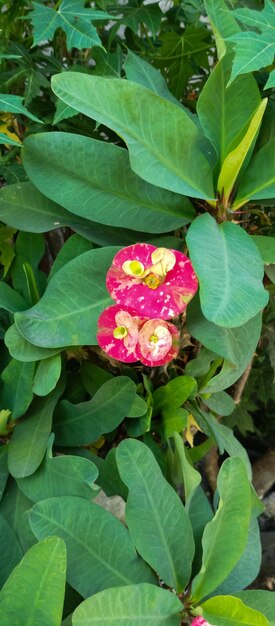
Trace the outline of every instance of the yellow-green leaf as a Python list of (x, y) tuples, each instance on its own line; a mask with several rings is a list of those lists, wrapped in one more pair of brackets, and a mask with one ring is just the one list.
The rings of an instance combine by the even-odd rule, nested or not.
[(243, 164), (250, 148), (258, 132), (268, 100), (266, 97), (261, 102), (253, 116), (247, 131), (244, 137), (238, 146), (234, 150), (229, 153), (223, 162), (217, 185), (220, 195), (223, 199), (224, 206), (227, 206), (234, 186)]

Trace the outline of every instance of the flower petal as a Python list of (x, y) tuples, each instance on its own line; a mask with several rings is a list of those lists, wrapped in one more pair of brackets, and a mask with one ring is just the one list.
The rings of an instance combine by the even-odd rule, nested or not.
[[(98, 327), (97, 340), (103, 351), (113, 358), (128, 363), (135, 362), (139, 360), (136, 350), (138, 342), (139, 333), (139, 329), (143, 321), (139, 318), (135, 309), (119, 305), (112, 305), (102, 312), (98, 320)], [(128, 332), (115, 332), (115, 330), (124, 328)]]
[(139, 354), (140, 360), (143, 364), (151, 366), (151, 367), (163, 365), (169, 362), (176, 357), (179, 351), (179, 330), (172, 324), (159, 319), (153, 319), (144, 323), (139, 332), (139, 341), (137, 349), (137, 354)]

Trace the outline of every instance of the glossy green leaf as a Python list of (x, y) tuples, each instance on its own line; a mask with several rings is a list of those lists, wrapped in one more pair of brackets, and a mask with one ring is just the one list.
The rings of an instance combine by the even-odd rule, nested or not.
[(127, 377), (123, 376), (119, 376), (113, 378), (102, 385), (90, 401), (84, 402), (76, 405), (72, 404), (65, 400), (61, 402), (56, 411), (53, 428), (56, 436), (56, 443), (67, 446), (86, 445), (96, 441), (103, 434), (113, 431), (122, 421), (130, 409), (134, 401), (136, 393), (136, 387), (133, 381)]
[(196, 392), (197, 384), (193, 377), (183, 375), (182, 376), (178, 376), (165, 385), (157, 388), (153, 394), (154, 412), (158, 412), (159, 410), (177, 408), (181, 406), (186, 401), (188, 397)]
[(183, 505), (175, 491), (166, 481), (152, 452), (141, 442), (129, 439), (122, 441), (117, 450), (117, 461), (120, 474), (123, 481), (129, 489), (129, 494), (126, 507), (126, 520), (132, 538), (138, 551), (141, 555), (161, 577), (167, 585), (181, 592), (186, 586), (190, 576), (192, 559), (194, 554), (194, 545), (191, 526)]
[(0, 144), (18, 146), (16, 147), (21, 147), (22, 145), (20, 142), (20, 140), (17, 141), (9, 137), (9, 136), (2, 132), (0, 132)]
[(217, 185), (217, 188), (225, 206), (230, 205), (231, 198), (237, 179), (244, 164), (255, 143), (266, 107), (268, 100), (266, 97), (261, 102), (253, 116), (246, 132), (239, 144), (231, 151), (227, 155), (222, 165)]
[(0, 512), (13, 530), (20, 545), (24, 554), (37, 541), (31, 530), (27, 515), (29, 510), (33, 505), (33, 502), (20, 491), (14, 479), (10, 477), (7, 484), (0, 506)]
[(195, 118), (186, 106), (184, 108), (180, 101), (176, 99), (174, 95), (170, 91), (164, 78), (160, 71), (154, 67), (151, 63), (146, 62), (141, 56), (137, 56), (132, 50), (128, 49), (126, 60), (124, 64), (125, 72), (128, 80), (134, 82), (138, 83), (149, 89), (160, 96), (170, 101), (179, 107), (184, 109), (186, 113), (191, 119)]
[[(209, 164), (196, 146), (198, 133), (196, 127), (183, 110), (140, 85), (119, 79), (113, 79), (66, 72), (52, 77), (52, 87), (57, 96), (83, 113), (111, 128), (124, 139), (129, 149), (131, 166), (135, 173), (148, 182), (172, 191), (201, 198), (213, 198), (212, 176)], [(182, 154), (185, 155), (184, 168), (182, 164)]]
[(50, 626), (60, 626), (62, 614), (66, 575), (66, 552), (64, 542), (56, 537), (49, 537), (31, 548), (23, 558), (21, 562), (14, 570), (0, 593), (0, 614), (1, 626), (7, 626), (18, 623), (18, 619), (29, 626)]
[(260, 313), (256, 316), (238, 328), (228, 329), (218, 326), (207, 320), (202, 313), (199, 306), (198, 300), (194, 299), (189, 305), (187, 311), (187, 326), (189, 333), (210, 350), (214, 350), (216, 354), (226, 359), (220, 372), (209, 381), (207, 380), (202, 386), (203, 393), (213, 393), (218, 392), (232, 385), (241, 376), (252, 357), (257, 346), (260, 336), (262, 324), (262, 317)]
[(218, 478), (218, 489), (220, 497), (219, 506), (215, 516), (206, 526), (202, 537), (203, 553), (202, 567), (192, 583), (192, 599), (197, 602), (216, 589), (234, 568), (245, 549), (247, 542), (250, 519), (251, 505), (250, 485), (243, 462), (237, 458), (229, 458), (222, 465)]
[(166, 407), (161, 410), (163, 439), (168, 439), (173, 436), (174, 432), (178, 433), (182, 433), (187, 426), (188, 420), (188, 411), (180, 407), (176, 408), (172, 407)]
[(141, 417), (147, 413), (147, 404), (144, 399), (137, 394), (136, 395), (131, 406), (127, 414), (128, 419), (129, 418), (136, 418)]
[(270, 89), (275, 87), (275, 70), (272, 70), (270, 73), (269, 77), (264, 89)]
[(1, 404), (3, 408), (8, 409), (12, 412), (12, 417), (14, 420), (22, 416), (27, 410), (33, 398), (33, 392), (32, 387), (35, 365), (33, 362), (26, 363), (22, 363), (14, 359), (12, 359), (2, 373), (0, 377), (3, 383), (1, 394)]
[(60, 354), (59, 353), (42, 360), (41, 360), (37, 367), (34, 378), (33, 383), (33, 391), (36, 395), (41, 396), (45, 396), (49, 394), (55, 387), (60, 377), (61, 373), (61, 369), (62, 363)]
[(173, 437), (175, 445), (175, 449), (179, 459), (181, 471), (183, 479), (184, 487), (185, 503), (187, 508), (197, 488), (200, 484), (201, 480), (201, 476), (199, 472), (193, 467), (188, 457), (188, 454), (182, 438), (178, 433), (174, 433)]
[(50, 280), (56, 272), (66, 265), (66, 263), (70, 261), (86, 251), (93, 249), (93, 244), (82, 236), (78, 234), (74, 234), (68, 238), (63, 245), (54, 261), (49, 274), (48, 280)]
[(249, 9), (245, 7), (237, 9), (233, 13), (234, 17), (246, 27), (252, 30), (247, 30), (231, 35), (230, 39), (237, 43), (234, 47), (235, 55), (232, 68), (231, 81), (238, 75), (258, 70), (273, 63), (275, 51), (275, 43), (274, 39), (275, 31), (275, 10), (273, 0), (265, 0), (265, 5), (262, 11)]
[(267, 143), (255, 154), (241, 180), (237, 195), (232, 208), (237, 209), (250, 200), (263, 200), (275, 197), (275, 138)]
[(79, 457), (68, 455), (53, 457), (52, 453), (53, 435), (49, 440), (48, 448), (44, 460), (34, 474), (25, 478), (17, 479), (17, 483), (21, 491), (34, 502), (48, 498), (69, 495), (82, 497), (91, 500), (97, 493), (97, 488), (93, 485), (98, 475), (98, 471), (95, 465), (89, 460)]
[(82, 498), (70, 496), (61, 497), (44, 500), (34, 506), (30, 513), (30, 518), (32, 529), (38, 538), (43, 538), (49, 535), (57, 535), (64, 539), (67, 548), (68, 560), (67, 579), (70, 585), (84, 597), (86, 597), (104, 589), (111, 587), (147, 582), (154, 583), (154, 578), (150, 570), (142, 560), (138, 557), (126, 528), (118, 519), (101, 507)]
[(3, 222), (21, 229), (21, 230), (34, 233), (46, 232), (53, 229), (67, 225), (73, 227), (75, 221), (77, 224), (78, 219), (57, 204), (51, 201), (43, 195), (29, 182), (24, 182), (2, 187), (0, 191), (0, 218)]
[(240, 31), (240, 27), (233, 15), (232, 11), (229, 11), (227, 5), (224, 0), (204, 0), (204, 4), (206, 9), (215, 38), (219, 60), (225, 54), (228, 47), (228, 37)]
[(151, 626), (180, 626), (180, 614), (182, 610), (182, 605), (179, 599), (168, 591), (143, 583), (143, 584), (107, 589), (89, 598), (79, 605), (74, 612), (73, 617), (73, 626), (102, 626), (108, 621), (109, 626), (133, 626), (133, 622), (138, 626), (146, 626), (149, 622)]
[(83, 0), (64, 0), (58, 5), (58, 8), (41, 5), (40, 3), (33, 2), (34, 9), (29, 16), (32, 21), (34, 29), (34, 45), (46, 39), (52, 39), (57, 28), (61, 28), (66, 34), (66, 40), (68, 51), (73, 47), (80, 49), (96, 46), (102, 46), (96, 29), (91, 23), (92, 20), (96, 20), (115, 19), (110, 15), (97, 9), (85, 8)]
[(11, 113), (15, 115), (19, 115), (21, 114), (38, 123), (44, 123), (35, 116), (29, 112), (23, 104), (23, 99), (21, 96), (8, 94), (0, 94), (0, 110), (3, 112), (7, 112)]
[(260, 570), (262, 554), (259, 527), (257, 520), (252, 517), (249, 529), (247, 545), (240, 559), (235, 567), (229, 575), (217, 589), (215, 589), (215, 595), (235, 594), (237, 592), (247, 587), (254, 581)]
[(128, 489), (121, 479), (118, 469), (116, 455), (117, 448), (111, 448), (105, 458), (100, 464), (99, 469), (99, 475), (97, 480), (97, 484), (102, 488), (105, 494), (109, 497), (116, 495), (120, 496), (126, 501), (128, 493)]
[(202, 431), (208, 435), (210, 439), (216, 441), (217, 445), (218, 445), (220, 454), (223, 454), (225, 450), (230, 456), (237, 457), (242, 460), (243, 463), (246, 468), (248, 478), (251, 480), (251, 467), (248, 455), (245, 449), (234, 435), (232, 429), (222, 424), (209, 412), (207, 413), (202, 410), (198, 411), (193, 407), (192, 411)]
[(275, 264), (275, 237), (271, 237), (256, 235), (252, 236), (253, 243), (255, 243), (259, 251), (264, 263), (267, 265), (271, 264)]
[(97, 320), (103, 309), (113, 303), (105, 287), (106, 274), (118, 249), (112, 247), (92, 250), (83, 254), (66, 264), (52, 279), (39, 303), (34, 307), (22, 315), (16, 314), (15, 321), (19, 330), (27, 340), (41, 347), (49, 348), (78, 345), (87, 345), (96, 344)]
[(239, 598), (248, 606), (263, 613), (269, 621), (269, 626), (275, 626), (275, 597), (273, 592), (262, 590), (246, 590), (241, 592), (235, 595)]
[(19, 361), (24, 362), (33, 362), (42, 360), (47, 359), (52, 356), (56, 354), (61, 351), (58, 349), (53, 349), (41, 348), (32, 344), (25, 339), (21, 334), (17, 328), (15, 324), (12, 324), (8, 330), (5, 335), (5, 343), (8, 348), (10, 353), (13, 358)]
[[(20, 545), (12, 528), (11, 527), (2, 515), (0, 515), (0, 590), (4, 584), (9, 576), (13, 569), (21, 559), (23, 555)], [(0, 616), (1, 614), (1, 608), (0, 610)]]
[(201, 541), (205, 526), (212, 519), (214, 514), (208, 499), (204, 491), (200, 485), (192, 496), (186, 507), (191, 524), (196, 548), (192, 566), (192, 572), (194, 576), (200, 570), (202, 559), (202, 545)]
[(0, 500), (2, 499), (3, 493), (6, 486), (7, 481), (9, 474), (7, 462), (8, 448), (8, 444), (5, 444), (0, 446)]
[[(75, 134), (57, 132), (38, 134), (27, 138), (24, 144), (24, 166), (30, 179), (41, 192), (71, 212), (88, 219), (111, 226), (121, 227), (148, 232), (160, 233), (177, 229), (191, 221), (195, 214), (194, 210), (188, 199), (147, 183), (134, 174), (131, 169), (127, 150), (111, 144)], [(76, 161), (75, 153), (79, 154)]]
[(2, 281), (0, 283), (0, 308), (1, 308), (15, 314), (16, 311), (22, 311), (27, 309), (28, 305), (21, 295), (7, 284)]
[(31, 475), (39, 466), (44, 456), (46, 450), (48, 438), (50, 434), (52, 425), (52, 415), (56, 404), (63, 390), (64, 386), (62, 380), (54, 391), (50, 395), (45, 398), (37, 398), (33, 403), (26, 419), (17, 424), (10, 443), (8, 453), (8, 464), (10, 472), (15, 478), (22, 478)]
[(254, 113), (260, 102), (260, 93), (256, 82), (252, 75), (239, 77), (230, 87), (226, 88), (226, 85), (229, 79), (231, 66), (230, 57), (224, 56), (215, 67), (211, 73), (200, 95), (197, 106), (198, 115), (203, 129), (206, 135), (212, 143), (217, 153), (221, 165), (224, 161), (226, 156), (230, 152), (239, 144), (244, 135), (251, 117)]
[(208, 396), (208, 394), (201, 394), (202, 399), (205, 405), (220, 416), (225, 416), (230, 415), (235, 410), (236, 406), (233, 400), (230, 395), (223, 391), (212, 394)]
[(11, 269), (11, 274), (13, 286), (22, 294), (28, 303), (28, 307), (37, 302), (44, 291), (46, 284), (46, 275), (38, 268), (42, 258), (45, 253), (45, 237), (40, 233), (19, 232), (16, 241), (15, 248), (16, 256)]
[(203, 616), (206, 620), (211, 622), (217, 626), (269, 626), (269, 623), (265, 616), (260, 612), (250, 608), (243, 603), (240, 599), (230, 596), (217, 596), (208, 600), (201, 605)]
[(246, 232), (236, 224), (225, 222), (219, 225), (209, 214), (203, 214), (194, 220), (190, 227), (186, 238), (192, 262), (199, 279), (201, 308), (206, 318), (219, 326), (232, 328), (240, 326), (256, 315), (268, 303), (268, 294), (264, 289), (262, 282), (263, 276), (263, 263), (256, 247)]

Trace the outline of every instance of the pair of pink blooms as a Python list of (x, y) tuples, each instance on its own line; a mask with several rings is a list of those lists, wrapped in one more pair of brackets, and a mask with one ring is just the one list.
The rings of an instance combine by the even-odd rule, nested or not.
[(115, 256), (106, 278), (106, 285), (111, 297), (115, 300), (116, 304), (107, 308), (99, 317), (97, 339), (100, 346), (108, 355), (115, 359), (128, 363), (139, 361), (145, 365), (154, 366), (164, 365), (177, 356), (179, 349), (179, 330), (168, 320), (182, 313), (197, 290), (198, 284), (191, 262), (184, 254), (178, 251), (159, 248), (149, 244), (134, 244), (123, 249)]

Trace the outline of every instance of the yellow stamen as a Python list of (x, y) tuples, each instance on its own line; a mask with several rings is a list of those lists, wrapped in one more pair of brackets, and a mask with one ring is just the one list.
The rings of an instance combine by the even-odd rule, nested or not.
[(156, 334), (152, 334), (149, 339), (149, 341), (155, 344), (157, 343), (159, 339), (157, 335)]
[(140, 262), (137, 260), (131, 260), (133, 261), (128, 260), (123, 263), (122, 268), (122, 269), (127, 275), (139, 277), (143, 275), (144, 271), (144, 265)]
[(151, 289), (157, 289), (158, 287), (161, 283), (161, 278), (159, 278), (156, 274), (152, 273), (149, 274), (149, 275), (145, 277), (143, 282)]
[(114, 329), (113, 334), (114, 338), (118, 339), (122, 339), (127, 336), (128, 332), (125, 326), (119, 326)]

